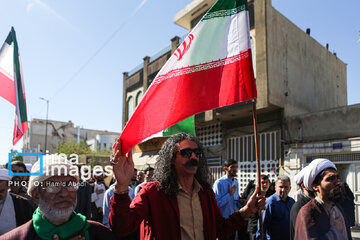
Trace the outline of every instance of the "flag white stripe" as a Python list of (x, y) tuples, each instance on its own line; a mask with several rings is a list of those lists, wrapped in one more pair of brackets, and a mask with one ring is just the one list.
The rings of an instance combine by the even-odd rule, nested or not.
[(0, 51), (0, 72), (7, 76), (8, 77), (12, 80), (14, 80), (13, 63), (14, 48), (13, 44), (11, 45), (10, 45), (5, 42), (2, 47)]
[[(165, 74), (172, 70), (200, 64), (230, 57), (238, 54), (243, 51), (250, 49), (251, 47), (249, 35), (240, 33), (249, 33), (248, 11), (243, 11), (234, 15), (223, 17), (213, 18), (199, 23), (190, 34), (193, 34), (194, 38), (188, 51), (180, 61), (178, 61), (178, 57), (174, 53), (158, 74), (159, 75)], [(190, 42), (189, 36), (184, 41)], [(180, 44), (179, 50), (183, 49), (181, 45)], [(224, 34), (228, 32), (232, 34)], [(215, 50), (215, 52), (213, 48), (219, 48)], [(210, 52), (209, 49), (213, 49)]]
[(18, 69), (16, 69), (16, 65), (15, 63), (13, 64), (14, 68), (14, 82), (15, 86), (16, 102), (16, 120), (15, 124), (16, 124), (18, 129), (22, 132), (23, 132), (22, 125), (21, 117), (20, 112), (20, 105), (18, 91), (18, 82), (16, 76), (17, 76), (16, 71), (17, 73)]

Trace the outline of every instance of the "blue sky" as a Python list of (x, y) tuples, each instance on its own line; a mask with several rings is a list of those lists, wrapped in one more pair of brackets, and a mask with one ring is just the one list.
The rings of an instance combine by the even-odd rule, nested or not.
[[(170, 39), (176, 35), (183, 36), (188, 31), (174, 24), (174, 15), (192, 0), (176, 0), (171, 2), (164, 0), (109, 0), (105, 1), (83, 0), (0, 0), (0, 45), (4, 41), (13, 25), (16, 31), (22, 61), (29, 119), (46, 117), (46, 102), (39, 100), (39, 96), (50, 100), (49, 111), (49, 119), (64, 121), (70, 120), (80, 127), (120, 132), (122, 112), (122, 73), (130, 70), (142, 62), (143, 57), (153, 55), (171, 43)], [(359, 14), (360, 0), (349, 0), (344, 4), (330, 0), (303, 1), (273, 0), (272, 4), (279, 11), (302, 29), (311, 28), (311, 36), (323, 45), (329, 42), (330, 52), (336, 52), (338, 57), (347, 64), (348, 96), (348, 104), (360, 103), (360, 84), (358, 80), (360, 75), (360, 43), (356, 41), (360, 38)], [(7, 155), (12, 146), (12, 138), (15, 110), (11, 104), (0, 98), (0, 163), (7, 161)], [(21, 150), (22, 140), (14, 147)]]

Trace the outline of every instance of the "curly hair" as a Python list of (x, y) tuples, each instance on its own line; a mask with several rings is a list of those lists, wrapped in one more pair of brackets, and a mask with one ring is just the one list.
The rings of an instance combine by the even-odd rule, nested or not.
[(178, 177), (172, 162), (175, 159), (178, 143), (184, 140), (189, 140), (195, 142), (202, 153), (199, 159), (199, 163), (195, 178), (201, 182), (209, 184), (210, 174), (209, 169), (207, 164), (207, 160), (204, 154), (204, 149), (202, 145), (198, 139), (194, 136), (190, 134), (184, 133), (179, 133), (168, 138), (162, 146), (159, 152), (159, 156), (155, 165), (154, 178), (155, 181), (158, 181), (159, 188), (169, 195), (173, 194), (177, 194), (179, 190), (178, 183)]

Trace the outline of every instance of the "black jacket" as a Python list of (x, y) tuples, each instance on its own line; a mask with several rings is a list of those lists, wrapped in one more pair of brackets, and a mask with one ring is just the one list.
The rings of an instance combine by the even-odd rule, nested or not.
[(77, 191), (77, 203), (76, 207), (74, 211), (83, 215), (86, 216), (87, 219), (91, 219), (91, 199), (92, 189), (89, 183), (82, 180), (80, 180), (79, 184), (79, 188)]
[(294, 239), (295, 230), (296, 220), (298, 213), (303, 206), (312, 199), (303, 194), (300, 195), (299, 196), (297, 202), (292, 206), (290, 214), (290, 240)]
[(32, 219), (32, 215), (35, 209), (33, 208), (28, 200), (23, 197), (22, 196), (11, 193), (9, 194), (11, 195), (13, 202), (15, 211), (16, 225), (17, 226), (19, 226), (25, 223), (31, 219)]

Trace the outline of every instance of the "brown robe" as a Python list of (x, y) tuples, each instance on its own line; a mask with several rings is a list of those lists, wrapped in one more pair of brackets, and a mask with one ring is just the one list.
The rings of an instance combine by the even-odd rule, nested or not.
[[(326, 239), (326, 234), (329, 230), (331, 226), (330, 225), (330, 220), (323, 206), (314, 199), (311, 200), (301, 208), (296, 218), (295, 235), (294, 240), (319, 240)], [(351, 237), (350, 226), (346, 226), (348, 238), (349, 240), (353, 239)], [(344, 213), (341, 207), (338, 206), (343, 215), (344, 217)]]

